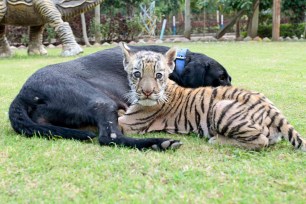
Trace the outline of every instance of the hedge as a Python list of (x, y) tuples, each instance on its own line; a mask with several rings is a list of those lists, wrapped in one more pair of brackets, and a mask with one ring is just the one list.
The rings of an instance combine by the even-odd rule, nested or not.
[[(295, 36), (300, 38), (304, 33), (305, 27), (305, 23), (301, 23), (299, 24), (281, 24), (280, 27), (280, 36), (285, 37), (291, 37)], [(262, 37), (260, 38), (267, 37), (272, 38), (272, 26), (271, 24), (269, 25), (259, 25), (258, 30), (258, 36)]]

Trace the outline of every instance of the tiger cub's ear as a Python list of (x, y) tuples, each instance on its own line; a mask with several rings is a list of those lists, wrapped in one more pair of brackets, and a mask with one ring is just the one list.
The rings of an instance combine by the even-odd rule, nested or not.
[(168, 65), (170, 69), (170, 73), (172, 73), (174, 69), (175, 65), (174, 61), (176, 58), (177, 52), (177, 48), (175, 47), (171, 47), (173, 48), (169, 49), (165, 55), (166, 60), (167, 64)]
[(133, 55), (130, 49), (126, 43), (122, 42), (120, 42), (119, 45), (122, 51), (123, 55), (123, 63), (125, 70), (126, 68), (126, 67), (129, 63), (131, 59), (132, 54)]

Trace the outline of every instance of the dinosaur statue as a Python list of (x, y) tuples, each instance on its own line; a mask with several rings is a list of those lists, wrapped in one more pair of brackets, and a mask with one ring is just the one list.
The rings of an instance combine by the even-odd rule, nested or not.
[(42, 44), (42, 36), (45, 24), (48, 24), (55, 29), (56, 32), (63, 44), (62, 56), (72, 56), (83, 52), (82, 48), (77, 43), (73, 35), (71, 28), (68, 23), (63, 21), (87, 11), (102, 3), (103, 0), (0, 0), (0, 57), (6, 57), (12, 55), (9, 44), (5, 36), (5, 25), (30, 26), (29, 35), (29, 39), (28, 54), (38, 54), (45, 55), (47, 52)]

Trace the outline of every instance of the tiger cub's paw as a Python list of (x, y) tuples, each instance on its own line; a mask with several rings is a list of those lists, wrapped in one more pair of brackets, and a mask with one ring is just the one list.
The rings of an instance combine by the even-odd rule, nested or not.
[(165, 150), (172, 149), (172, 150), (177, 149), (182, 145), (184, 144), (178, 140), (171, 140), (173, 139), (164, 141), (160, 144), (156, 144), (152, 145), (152, 149), (158, 151), (163, 150), (161, 151)]
[(218, 144), (217, 137), (211, 137), (208, 141), (209, 144)]

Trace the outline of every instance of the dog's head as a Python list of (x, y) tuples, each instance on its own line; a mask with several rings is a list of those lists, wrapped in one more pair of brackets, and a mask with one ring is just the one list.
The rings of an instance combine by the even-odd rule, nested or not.
[(214, 86), (212, 87), (221, 86), (227, 86), (231, 85), (231, 78), (224, 67), (219, 63), (215, 60), (205, 55), (197, 53), (188, 52), (186, 57), (184, 70), (181, 75), (175, 71), (170, 75), (170, 79), (175, 81), (181, 86), (195, 88), (201, 86)]

